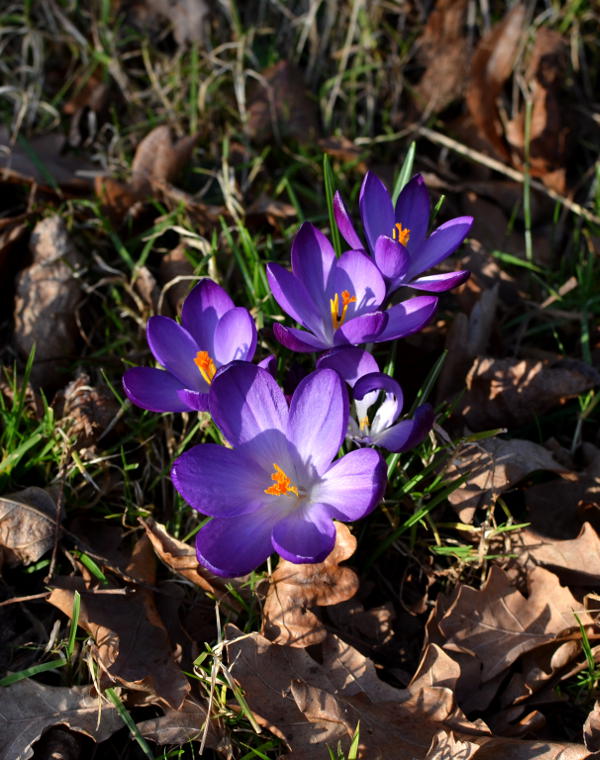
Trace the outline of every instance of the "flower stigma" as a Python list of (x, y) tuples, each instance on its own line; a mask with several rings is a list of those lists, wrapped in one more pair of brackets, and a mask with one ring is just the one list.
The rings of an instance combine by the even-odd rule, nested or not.
[(340, 306), (339, 301), (339, 293), (335, 294), (334, 298), (330, 299), (330, 310), (332, 325), (334, 330), (342, 326), (346, 317), (349, 304), (356, 302), (356, 297), (353, 297), (348, 290), (343, 290), (341, 294), (342, 300), (342, 307), (341, 314), (339, 314), (339, 310)]
[(216, 372), (216, 367), (214, 362), (207, 351), (198, 351), (194, 360), (194, 362), (197, 366), (204, 380), (210, 385)]
[(408, 228), (401, 226), (403, 225), (399, 222), (395, 224), (392, 234), (393, 239), (397, 241), (404, 246), (406, 246), (410, 239), (410, 231)]
[(271, 475), (271, 479), (275, 483), (264, 490), (265, 493), (271, 495), (284, 495), (291, 494), (299, 497), (298, 487), (292, 484), (291, 480), (283, 470), (275, 463), (273, 463), (274, 472)]
[(369, 420), (368, 415), (366, 415), (359, 420), (359, 424), (360, 430), (364, 432), (365, 431), (369, 428)]

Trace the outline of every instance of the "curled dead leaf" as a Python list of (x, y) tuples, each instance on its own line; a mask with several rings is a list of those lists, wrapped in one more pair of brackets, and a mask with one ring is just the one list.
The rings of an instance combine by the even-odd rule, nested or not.
[(57, 507), (52, 497), (43, 489), (33, 486), (21, 491), (0, 498), (0, 551), (2, 559), (9, 567), (21, 564), (28, 565), (37, 561), (53, 546), (57, 528)]
[(263, 609), (263, 633), (275, 643), (299, 647), (306, 647), (324, 640), (327, 634), (326, 629), (310, 608), (337, 604), (352, 597), (358, 589), (358, 578), (352, 569), (338, 566), (355, 552), (356, 540), (344, 523), (336, 523), (336, 543), (332, 552), (323, 563), (298, 565), (281, 559), (270, 579), (270, 583)]

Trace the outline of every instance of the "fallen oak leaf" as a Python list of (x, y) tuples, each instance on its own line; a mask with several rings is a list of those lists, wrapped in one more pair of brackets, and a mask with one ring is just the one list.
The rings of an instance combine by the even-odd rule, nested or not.
[(592, 622), (589, 615), (581, 610), (581, 606), (568, 590), (560, 585), (555, 575), (539, 567), (533, 569), (528, 577), (529, 593), (527, 599), (511, 585), (505, 572), (496, 566), (492, 566), (487, 579), (480, 591), (462, 584), (454, 601), (438, 624), (439, 629), (446, 638), (445, 649), (469, 652), (476, 656), (482, 664), (481, 681), (485, 682), (504, 671), (524, 653), (544, 644), (556, 640), (560, 635), (577, 628), (578, 624), (573, 612), (579, 612), (580, 619), (585, 625)]
[(0, 555), (9, 567), (20, 564), (28, 565), (37, 561), (53, 546), (57, 528), (57, 506), (48, 492), (40, 488), (33, 486), (20, 491), (0, 498)]
[(358, 577), (350, 568), (340, 567), (339, 563), (351, 557), (356, 548), (356, 540), (344, 523), (336, 523), (336, 543), (334, 549), (323, 562), (314, 564), (297, 564), (281, 559), (271, 577), (263, 609), (263, 632), (272, 642), (298, 647), (306, 647), (323, 641), (327, 634), (326, 628), (310, 608), (337, 604), (351, 598), (358, 590)]
[(31, 679), (24, 679), (8, 687), (0, 687), (0, 760), (26, 760), (34, 755), (32, 746), (47, 728), (61, 724), (86, 735), (98, 742), (104, 741), (124, 725), (115, 707), (101, 702), (97, 696), (92, 696), (88, 686), (57, 687), (44, 685)]
[(144, 200), (151, 191), (153, 183), (160, 182), (171, 183), (188, 163), (199, 136), (195, 135), (184, 137), (173, 143), (169, 127), (164, 124), (155, 128), (142, 139), (136, 150), (131, 169), (131, 181), (129, 185), (131, 192), (140, 200)]
[(137, 724), (137, 728), (144, 737), (160, 746), (169, 745), (181, 745), (191, 741), (200, 741), (204, 734), (205, 722), (209, 721), (206, 737), (205, 747), (217, 750), (228, 748), (228, 741), (221, 721), (216, 718), (210, 718), (205, 707), (194, 699), (187, 697), (178, 710), (167, 709), (162, 716), (145, 720)]

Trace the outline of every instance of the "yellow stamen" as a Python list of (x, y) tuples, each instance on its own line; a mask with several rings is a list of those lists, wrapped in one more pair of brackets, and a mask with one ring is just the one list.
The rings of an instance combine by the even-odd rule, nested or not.
[(364, 416), (364, 417), (359, 420), (359, 426), (361, 431), (365, 431), (369, 426), (369, 419), (367, 415)]
[(407, 228), (403, 228), (402, 224), (398, 222), (395, 225), (392, 234), (393, 239), (405, 246), (408, 244), (410, 237), (410, 230)]
[(356, 302), (356, 297), (353, 297), (348, 290), (343, 290), (341, 294), (342, 300), (342, 310), (340, 315), (339, 312), (339, 295), (337, 292), (332, 300), (330, 298), (330, 310), (333, 329), (336, 329), (342, 326), (346, 317), (349, 304)]
[(207, 351), (198, 351), (196, 357), (194, 358), (194, 362), (197, 366), (204, 380), (210, 385), (216, 372), (216, 367), (214, 362)]
[(275, 483), (263, 491), (270, 495), (283, 495), (292, 494), (299, 497), (298, 488), (292, 484), (290, 479), (282, 469), (275, 463), (273, 463), (274, 471), (271, 475), (271, 478)]

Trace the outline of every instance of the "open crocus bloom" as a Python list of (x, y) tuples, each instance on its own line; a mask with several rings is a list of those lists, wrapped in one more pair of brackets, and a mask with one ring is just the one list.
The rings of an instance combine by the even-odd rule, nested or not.
[(333, 520), (354, 521), (367, 515), (380, 502), (386, 483), (385, 464), (380, 454), (372, 449), (358, 449), (333, 462), (346, 433), (349, 411), (347, 394), (340, 376), (331, 369), (315, 370), (299, 384), (288, 407), (283, 392), (268, 372), (252, 364), (235, 362), (217, 374), (211, 387), (209, 408), (214, 421), (232, 448), (207, 443), (194, 446), (175, 461), (171, 474), (175, 487), (193, 508), (214, 518), (197, 535), (197, 553), (200, 562), (217, 574), (227, 577), (241, 576), (256, 568), (274, 551), (294, 563), (322, 562), (334, 547), (336, 533)]
[(235, 306), (228, 294), (217, 283), (205, 278), (190, 293), (182, 306), (182, 325), (165, 316), (151, 317), (147, 325), (148, 344), (155, 358), (165, 369), (138, 367), (127, 370), (122, 380), (127, 397), (137, 406), (157, 412), (206, 411), (208, 407), (208, 394), (217, 369), (233, 360), (251, 361), (255, 353), (257, 337), (256, 327), (248, 311), (244, 308)]
[[(396, 422), (402, 410), (403, 402), (403, 395), (400, 385), (388, 375), (378, 372), (374, 372), (363, 376), (356, 381), (353, 388), (356, 419), (350, 417), (348, 435), (356, 443), (363, 445), (377, 445), (393, 452), (407, 451), (420, 443), (432, 427), (434, 416), (432, 408), (429, 404), (420, 405), (415, 411), (413, 418)], [(384, 398), (371, 420), (369, 414), (370, 409), (379, 400), (380, 392), (385, 393)]]
[[(430, 217), (430, 204), (429, 195), (422, 176), (418, 174), (402, 189), (394, 208), (389, 192), (381, 180), (372, 172), (368, 172), (364, 178), (359, 197), (360, 214), (370, 253), (379, 270), (386, 279), (389, 294), (401, 286), (408, 286), (418, 290), (437, 292), (446, 291), (464, 282), (470, 276), (468, 271), (458, 271), (436, 275), (420, 276), (425, 271), (435, 266), (452, 254), (464, 240), (472, 225), (474, 219), (469, 216), (457, 217), (446, 222), (427, 235)], [(342, 198), (338, 191), (334, 198), (334, 209), (336, 221), (341, 234), (353, 249), (365, 249), (354, 227)]]
[(270, 287), (281, 308), (306, 329), (289, 328), (275, 323), (274, 333), (279, 342), (291, 350), (302, 352), (314, 352), (342, 345), (356, 345), (367, 342), (378, 342), (396, 339), (417, 331), (429, 320), (437, 305), (437, 300), (432, 296), (409, 299), (384, 311), (381, 308), (387, 293), (386, 283), (377, 267), (363, 251), (349, 249), (338, 259), (329, 241), (319, 230), (309, 223), (304, 223), (296, 236), (292, 248), (292, 273), (275, 263), (268, 264), (267, 273)]

